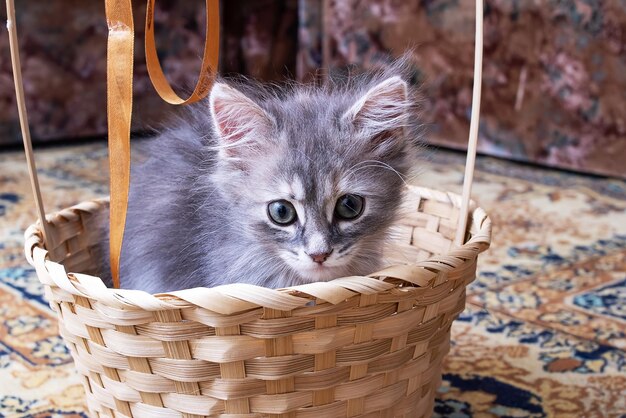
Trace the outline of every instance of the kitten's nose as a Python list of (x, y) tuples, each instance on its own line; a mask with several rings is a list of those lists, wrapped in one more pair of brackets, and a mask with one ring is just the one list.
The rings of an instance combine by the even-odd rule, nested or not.
[(308, 254), (315, 263), (321, 264), (325, 262), (331, 254), (332, 250), (330, 252), (326, 252), (318, 253)]

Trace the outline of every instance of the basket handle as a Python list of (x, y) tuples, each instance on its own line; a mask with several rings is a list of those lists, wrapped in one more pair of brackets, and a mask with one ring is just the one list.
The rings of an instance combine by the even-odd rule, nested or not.
[[(132, 110), (132, 92), (134, 49), (134, 26), (131, 0), (105, 0), (106, 15), (109, 32), (107, 44), (107, 106), (109, 141), (110, 195), (110, 262), (114, 287), (119, 288), (119, 265), (127, 211), (130, 180), (130, 133)], [(219, 50), (219, 0), (206, 0), (206, 37), (200, 74), (194, 92), (186, 99), (181, 99), (174, 91), (164, 75), (157, 56), (154, 35), (154, 10), (155, 0), (148, 0), (146, 16), (146, 63), (152, 83), (159, 94), (166, 102), (173, 104), (188, 104), (198, 101), (207, 95), (214, 80), (218, 64)], [(42, 226), (43, 242), (49, 243), (50, 236), (41, 195), (33, 152), (25, 103), (17, 37), (14, 0), (6, 0), (7, 14), (7, 28), (9, 33), (11, 57), (20, 122), (33, 194), (35, 198), (39, 219)]]
[[(110, 187), (110, 264), (114, 287), (118, 288), (120, 284), (119, 267), (127, 211), (130, 182), (130, 124), (132, 112), (132, 91), (134, 34), (132, 8), (132, 0), (105, 0), (107, 21), (109, 28), (107, 55), (107, 98), (109, 145)], [(154, 35), (154, 10), (155, 0), (148, 0), (146, 12), (145, 40), (146, 62), (151, 80), (158, 93), (166, 102), (178, 105), (196, 102), (208, 94), (216, 73), (219, 53), (219, 0), (206, 0), (206, 36), (201, 71), (195, 89), (189, 98), (181, 99), (174, 91), (163, 73), (156, 50)]]
[[(109, 123), (110, 182), (111, 198), (111, 268), (115, 287), (119, 287), (119, 261), (125, 224), (130, 178), (130, 122), (132, 111), (132, 87), (134, 36), (131, 0), (105, 0), (109, 31), (107, 69), (107, 107)], [(217, 0), (206, 0), (206, 38), (200, 77), (192, 95), (187, 99), (181, 99), (173, 90), (164, 75), (156, 54), (153, 19), (155, 0), (148, 0), (146, 23), (146, 61), (151, 79), (160, 96), (166, 101), (173, 104), (185, 104), (198, 100), (207, 94), (213, 81), (219, 54), (219, 4)], [(456, 245), (462, 245), (464, 241), (475, 164), (479, 122), (482, 74), (483, 30), (483, 0), (476, 0), (476, 26), (473, 95), (469, 140), (461, 206), (455, 241)], [(7, 22), (14, 79), (19, 116), (32, 191), (34, 196), (45, 243), (50, 236), (37, 175), (25, 103), (17, 37), (14, 0), (6, 0)]]
[(109, 31), (107, 42), (107, 111), (110, 188), (110, 248), (109, 259), (114, 288), (120, 288), (119, 268), (122, 244), (125, 226), (130, 182), (130, 136), (133, 96), (134, 32), (134, 26), (132, 4), (130, 0), (105, 0), (105, 12)]
[(468, 217), (469, 213), (469, 204), (472, 188), (477, 147), (481, 98), (482, 72), (483, 44), (483, 0), (476, 0), (474, 68), (473, 91), (470, 127), (462, 196), (458, 222), (455, 239), (455, 244), (459, 246), (464, 243)]
[(219, 14), (219, 0), (206, 0), (206, 35), (200, 74), (193, 92), (187, 99), (180, 98), (174, 91), (164, 75), (157, 53), (154, 34), (154, 8), (155, 0), (148, 0), (145, 29), (145, 50), (147, 70), (153, 85), (162, 99), (167, 102), (174, 105), (189, 104), (200, 100), (208, 94), (213, 83), (218, 66), (220, 29)]
[(46, 243), (50, 236), (40, 189), (33, 152), (30, 132), (29, 128), (27, 111), (25, 103), (21, 67), (18, 44), (17, 35), (14, 0), (6, 0), (7, 16), (7, 28), (9, 36), (10, 51), (18, 111), (25, 153), (28, 167), (31, 186), (36, 205), (39, 220), (42, 228), (43, 242)]

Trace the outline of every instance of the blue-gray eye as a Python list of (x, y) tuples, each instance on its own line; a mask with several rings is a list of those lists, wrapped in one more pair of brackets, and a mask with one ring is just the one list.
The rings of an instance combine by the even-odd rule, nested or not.
[(268, 210), (268, 216), (272, 221), (278, 225), (283, 226), (287, 226), (291, 224), (296, 221), (297, 217), (297, 213), (293, 205), (289, 202), (285, 200), (278, 200), (278, 201), (269, 202), (267, 212)]
[(338, 218), (345, 220), (353, 220), (357, 218), (362, 214), (364, 206), (364, 198), (360, 196), (351, 194), (347, 194), (340, 197), (337, 201), (335, 208), (335, 212)]

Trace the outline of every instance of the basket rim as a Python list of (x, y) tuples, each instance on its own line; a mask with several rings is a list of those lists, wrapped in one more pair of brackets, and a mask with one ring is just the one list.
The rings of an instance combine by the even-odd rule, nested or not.
[[(473, 263), (478, 255), (489, 247), (491, 240), (491, 221), (487, 214), (472, 201), (470, 205), (471, 222), (467, 228), (473, 231), (468, 241), (460, 247), (455, 247), (445, 254), (435, 255), (425, 260), (405, 265), (394, 265), (366, 276), (354, 276), (338, 278), (325, 282), (316, 282), (279, 289), (272, 289), (250, 284), (238, 283), (220, 285), (212, 288), (200, 287), (164, 293), (152, 294), (140, 290), (108, 288), (99, 277), (79, 273), (67, 272), (62, 264), (48, 260), (48, 252), (44, 245), (40, 222), (30, 225), (25, 232), (25, 253), (28, 263), (35, 268), (40, 281), (45, 285), (59, 288), (71, 294), (101, 302), (108, 306), (126, 310), (146, 310), (150, 311), (199, 307), (219, 313), (228, 315), (260, 307), (282, 310), (290, 310), (310, 305), (311, 299), (336, 305), (359, 294), (369, 295), (396, 289), (403, 291), (431, 286), (441, 272), (451, 272), (467, 263)], [(54, 224), (60, 224), (75, 220), (83, 213), (91, 213), (108, 204), (107, 197), (83, 202), (46, 216), (46, 222)], [(459, 208), (461, 204), (461, 196), (450, 192), (444, 192), (422, 187), (409, 185), (407, 190), (423, 199), (435, 200)], [(390, 279), (410, 286), (400, 289), (398, 284), (390, 283)]]

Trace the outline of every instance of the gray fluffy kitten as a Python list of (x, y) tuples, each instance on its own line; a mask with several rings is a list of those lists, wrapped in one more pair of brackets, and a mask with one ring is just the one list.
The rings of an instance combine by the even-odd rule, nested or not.
[(403, 78), (400, 64), (380, 73), (325, 88), (296, 86), (281, 90), (270, 90), (257, 87), (233, 86), (221, 81), (215, 84), (208, 99), (188, 109), (189, 116), (145, 145), (145, 160), (133, 166), (129, 207), (121, 261), (121, 287), (144, 290), (152, 293), (238, 282), (277, 288), (353, 275), (366, 275), (381, 268), (381, 249), (401, 202), (405, 176), (414, 163), (415, 139), (414, 118), (410, 111), (415, 103)]

